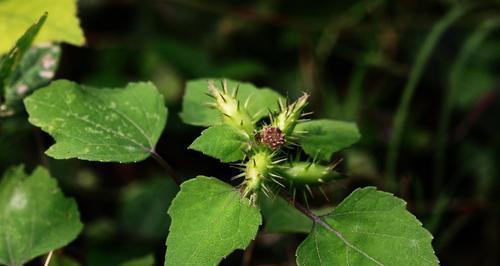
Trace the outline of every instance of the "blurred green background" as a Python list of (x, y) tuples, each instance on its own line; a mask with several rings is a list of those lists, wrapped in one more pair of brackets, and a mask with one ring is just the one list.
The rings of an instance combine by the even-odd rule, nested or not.
[[(86, 47), (63, 46), (62, 59), (57, 77), (97, 86), (122, 86), (131, 81), (152, 80), (164, 95), (170, 111), (169, 122), (157, 149), (182, 176), (211, 175), (226, 180), (236, 172), (211, 158), (186, 149), (202, 129), (183, 124), (178, 116), (185, 80), (203, 77), (224, 77), (249, 81), (259, 86), (270, 86), (293, 99), (304, 91), (311, 93), (312, 102), (309, 108), (315, 117), (356, 121), (364, 138), (358, 145), (338, 156), (344, 159), (339, 169), (348, 177), (325, 188), (331, 199), (329, 204), (320, 195), (310, 201), (313, 206), (333, 205), (358, 186), (373, 185), (392, 192), (406, 200), (409, 208), (435, 236), (433, 243), (442, 265), (500, 265), (500, 188), (499, 183), (500, 131), (500, 1), (411, 0), (391, 1), (378, 0), (356, 1), (293, 1), (109, 0), (79, 0), (79, 15), (87, 40)], [(59, 252), (87, 265), (118, 265), (124, 261), (153, 253), (161, 266), (169, 220), (166, 210), (176, 190), (153, 160), (127, 165), (95, 163), (73, 160), (55, 161), (43, 156), (43, 151), (53, 142), (48, 136), (28, 124), (25, 115), (5, 119), (0, 130), (0, 167), (3, 172), (8, 165), (26, 162), (32, 168), (41, 162), (47, 163), (67, 194), (77, 198), (85, 228), (84, 232), (74, 243)], [(294, 250), (306, 235), (300, 234), (285, 235), (263, 231), (248, 252), (234, 252), (222, 265), (295, 265)]]

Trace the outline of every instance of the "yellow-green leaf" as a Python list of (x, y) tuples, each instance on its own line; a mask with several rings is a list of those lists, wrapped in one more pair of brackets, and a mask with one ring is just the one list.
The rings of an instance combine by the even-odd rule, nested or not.
[(45, 25), (36, 38), (35, 43), (54, 42), (65, 42), (71, 44), (81, 46), (86, 42), (77, 16), (77, 9), (76, 0), (31, 0), (27, 1), (11, 0), (1, 0), (0, 5), (0, 54), (7, 52), (14, 45), (16, 41), (25, 31), (29, 27), (33, 24), (47, 11), (49, 15)]

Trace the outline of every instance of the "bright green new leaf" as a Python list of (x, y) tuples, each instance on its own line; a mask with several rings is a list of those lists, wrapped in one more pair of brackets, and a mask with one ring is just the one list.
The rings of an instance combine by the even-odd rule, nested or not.
[(46, 24), (36, 39), (34, 43), (59, 42), (66, 42), (71, 44), (80, 46), (84, 44), (85, 40), (77, 16), (77, 11), (76, 0), (31, 0), (27, 1), (9, 0), (2, 0), (0, 3), (0, 37), (0, 54), (4, 53), (14, 46), (16, 41), (30, 25), (36, 22), (41, 15), (47, 12), (49, 16)]
[(225, 162), (235, 162), (243, 159), (245, 155), (244, 152), (245, 144), (248, 139), (246, 139), (245, 134), (230, 126), (226, 125), (217, 125), (204, 130), (198, 138), (188, 148), (196, 150)]
[(162, 97), (152, 83), (132, 83), (123, 89), (101, 89), (84, 86), (64, 80), (60, 80), (52, 83), (47, 87), (37, 91), (24, 100), (29, 117), (29, 121), (54, 137), (56, 143), (47, 150), (46, 154), (56, 159), (78, 158), (85, 160), (101, 161), (132, 162), (144, 160), (152, 153), (166, 123), (167, 111)]
[[(213, 102), (213, 98), (207, 95), (208, 91), (208, 80), (214, 80), (216, 85), (221, 90), (220, 79), (205, 78), (203, 79), (192, 80), (187, 83), (183, 103), (182, 111), (179, 115), (185, 123), (200, 126), (208, 126), (217, 125), (223, 123), (222, 114), (217, 110), (211, 108), (206, 104)], [(267, 88), (260, 89), (249, 83), (241, 82), (233, 80), (227, 80), (228, 88), (231, 92), (239, 86), (238, 94), (237, 98), (243, 106), (246, 106), (249, 113), (253, 118), (258, 119), (268, 115), (268, 110), (277, 111), (278, 107), (277, 101), (281, 96), (272, 90)]]
[(405, 208), (405, 202), (389, 193), (378, 191), (373, 186), (361, 189), (357, 189), (349, 196), (331, 213), (322, 217), (324, 224), (315, 224), (313, 230), (297, 249), (297, 263), (301, 266), (309, 266), (355, 265), (359, 266), (370, 265), (405, 265), (409, 266), (440, 265), (431, 245), (432, 235), (422, 227), (420, 222), (410, 213)]
[(299, 136), (299, 143), (307, 154), (318, 159), (327, 161), (331, 159), (332, 154), (348, 147), (359, 141), (361, 137), (356, 124), (348, 122), (323, 119), (299, 123), (293, 132)]
[(20, 265), (36, 257), (64, 246), (76, 238), (83, 226), (80, 221), (77, 206), (74, 200), (66, 198), (60, 190), (55, 179), (51, 178), (46, 170), (39, 167), (29, 176), (25, 173), (23, 167), (16, 167), (7, 170), (0, 182), (0, 264), (15, 265)]
[[(24, 54), (27, 52), (39, 31), (44, 24), (47, 18), (46, 14), (39, 19), (37, 23), (30, 25), (26, 26), (27, 30), (24, 33), (16, 42), (12, 44), (12, 47), (9, 46), (10, 52), (0, 59), (0, 98), (4, 96), (5, 87), (9, 86), (10, 80), (13, 73), (16, 69), (19, 63), (22, 59)], [(0, 27), (4, 26), (0, 22)]]
[(242, 198), (239, 192), (231, 186), (215, 178), (200, 176), (181, 184), (181, 190), (174, 200), (168, 212), (172, 220), (169, 234), (167, 240), (167, 247), (165, 265), (169, 266), (174, 265), (178, 266), (191, 265), (195, 266), (216, 265), (225, 257), (236, 249), (244, 249), (255, 236), (261, 221), (261, 216), (258, 208), (253, 206), (248, 199)]

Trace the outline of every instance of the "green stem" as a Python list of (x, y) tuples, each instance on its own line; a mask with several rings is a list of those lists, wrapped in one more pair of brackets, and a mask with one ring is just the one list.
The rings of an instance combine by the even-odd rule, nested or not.
[(427, 36), (423, 44), (418, 53), (414, 66), (411, 71), (409, 79), (404, 89), (394, 120), (393, 127), (394, 127), (392, 137), (390, 140), (386, 160), (386, 166), (385, 170), (386, 178), (385, 182), (387, 187), (390, 191), (395, 191), (397, 183), (396, 176), (396, 168), (399, 149), (401, 142), (410, 106), (415, 90), (422, 75), (425, 66), (434, 48), (445, 31), (459, 18), (469, 9), (461, 5), (457, 5), (440, 20), (435, 25)]
[(443, 180), (445, 170), (446, 160), (445, 152), (448, 141), (447, 132), (448, 131), (453, 103), (455, 99), (455, 94), (458, 89), (460, 80), (467, 62), (479, 46), (496, 27), (500, 26), (500, 19), (495, 17), (486, 20), (470, 34), (453, 64), (450, 73), (447, 87), (443, 97), (443, 103), (440, 114), (439, 125), (436, 138), (435, 161), (435, 168), (433, 188), (435, 192), (441, 187)]
[(358, 65), (355, 70), (351, 78), (348, 89), (345, 106), (344, 107), (344, 114), (347, 119), (357, 121), (360, 108), (363, 89), (363, 82), (366, 75), (367, 69), (367, 65)]
[(170, 176), (177, 185), (179, 188), (182, 183), (182, 179), (177, 175), (175, 171), (166, 160), (162, 157), (155, 151), (150, 151), (151, 156), (155, 159), (160, 166), (164, 169), (168, 176)]

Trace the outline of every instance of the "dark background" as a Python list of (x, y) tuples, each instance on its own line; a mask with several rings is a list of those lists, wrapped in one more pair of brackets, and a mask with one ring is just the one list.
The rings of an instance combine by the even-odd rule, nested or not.
[[(293, 99), (305, 90), (313, 95), (309, 109), (316, 117), (356, 121), (363, 136), (362, 141), (337, 157), (344, 158), (340, 169), (348, 178), (325, 188), (335, 204), (358, 186), (371, 185), (391, 191), (408, 202), (408, 207), (435, 237), (433, 244), (442, 265), (500, 265), (500, 199), (499, 195), (500, 129), (499, 75), (500, 57), (500, 1), (383, 1), (278, 1), (253, 1), (79, 0), (79, 15), (87, 40), (86, 47), (63, 46), (62, 60), (57, 77), (95, 86), (123, 86), (129, 81), (152, 80), (164, 94), (170, 113), (167, 127), (157, 149), (181, 176), (211, 175), (226, 180), (236, 172), (215, 160), (186, 149), (202, 129), (186, 125), (178, 117), (185, 81), (193, 78), (224, 77), (248, 81), (260, 86), (270, 86)], [(55, 161), (43, 156), (42, 152), (52, 143), (51, 138), (25, 122), (26, 117), (10, 118), (1, 134), (0, 167), (27, 162), (29, 169), (40, 163), (47, 163), (67, 195), (77, 198), (85, 229), (76, 241), (60, 252), (88, 265), (114, 265), (131, 258), (155, 252), (158, 265), (163, 265), (164, 245), (169, 220), (165, 210), (175, 190), (154, 160), (128, 165), (95, 163), (73, 160)], [(397, 187), (387, 186), (386, 155), (394, 127), (393, 118), (427, 36), (451, 9), (467, 9), (462, 16), (446, 28), (425, 65), (408, 108), (408, 115), (397, 159)], [(281, 235), (262, 232), (254, 244), (249, 265), (294, 265), (294, 250), (305, 235)], [(223, 265), (241, 265), (244, 252), (234, 252)], [(449, 124), (440, 116), (444, 107), (451, 111)], [(321, 197), (315, 197), (310, 204), (319, 207), (326, 203)], [(491, 30), (484, 31), (484, 23), (491, 23)], [(474, 43), (481, 31), (485, 35)], [(440, 126), (444, 137), (439, 137)]]

